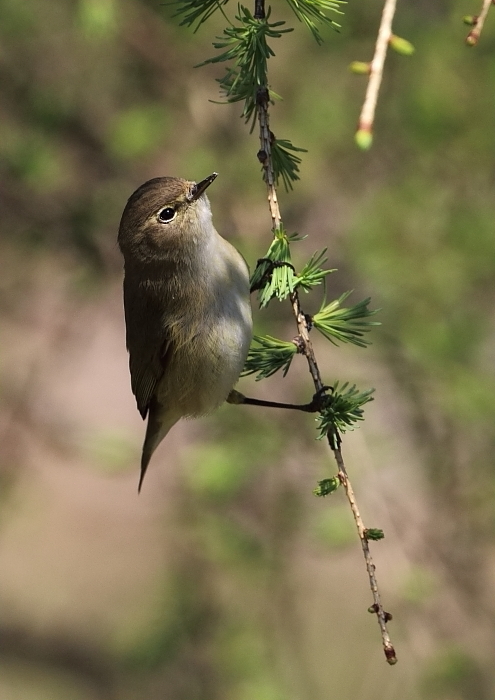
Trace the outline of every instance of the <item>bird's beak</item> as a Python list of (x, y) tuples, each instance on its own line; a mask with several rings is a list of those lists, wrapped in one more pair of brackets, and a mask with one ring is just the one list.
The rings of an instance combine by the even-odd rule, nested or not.
[(217, 177), (218, 173), (214, 172), (209, 176), (204, 179), (198, 183), (196, 183), (192, 186), (190, 194), (188, 199), (192, 202), (197, 200), (205, 191), (212, 183)]

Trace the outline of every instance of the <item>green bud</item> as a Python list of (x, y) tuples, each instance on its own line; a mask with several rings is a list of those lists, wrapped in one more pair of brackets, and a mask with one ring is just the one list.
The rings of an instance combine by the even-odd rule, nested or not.
[(322, 497), (326, 496), (335, 491), (340, 485), (340, 481), (337, 476), (319, 481), (318, 482), (318, 486), (313, 491), (314, 496)]
[(367, 540), (377, 541), (382, 539), (384, 538), (384, 534), (383, 530), (375, 528), (367, 528), (364, 533)]
[(402, 38), (395, 35), (392, 35), (389, 40), (389, 43), (392, 49), (393, 49), (398, 53), (402, 55), (409, 56), (413, 54), (415, 50), (414, 46), (408, 41)]
[(369, 62), (355, 61), (349, 65), (349, 69), (352, 73), (360, 75), (369, 75), (371, 69), (371, 65)]
[(474, 26), (477, 24), (478, 18), (477, 16), (471, 15), (467, 15), (463, 17), (463, 23), (469, 26)]
[(361, 129), (356, 132), (355, 137), (355, 141), (358, 147), (362, 150), (369, 150), (372, 144), (373, 139), (373, 135), (371, 129)]

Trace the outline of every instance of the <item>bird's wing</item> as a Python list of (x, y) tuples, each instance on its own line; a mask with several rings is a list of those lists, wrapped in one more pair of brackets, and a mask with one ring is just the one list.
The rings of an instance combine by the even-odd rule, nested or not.
[(147, 416), (151, 400), (155, 394), (156, 388), (165, 371), (170, 349), (166, 328), (163, 322), (163, 311), (155, 296), (146, 293), (141, 289), (130, 286), (124, 279), (124, 302), (126, 326), (126, 341), (129, 354), (129, 363), (131, 378), (131, 387), (136, 399), (138, 409), (143, 419)]

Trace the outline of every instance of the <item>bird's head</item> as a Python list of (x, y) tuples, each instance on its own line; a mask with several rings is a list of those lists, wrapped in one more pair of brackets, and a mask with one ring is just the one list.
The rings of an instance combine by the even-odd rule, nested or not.
[(187, 254), (187, 250), (196, 245), (207, 235), (212, 228), (210, 204), (204, 192), (218, 175), (214, 173), (198, 183), (175, 177), (163, 177), (151, 179), (139, 187), (130, 197), (124, 210), (119, 227), (118, 242), (126, 262), (132, 261), (146, 263), (183, 254)]

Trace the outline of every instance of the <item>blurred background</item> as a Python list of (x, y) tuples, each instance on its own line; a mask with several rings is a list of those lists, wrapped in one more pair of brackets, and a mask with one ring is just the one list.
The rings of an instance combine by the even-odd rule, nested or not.
[[(115, 239), (127, 196), (146, 179), (163, 174), (200, 180), (215, 169), (221, 174), (209, 192), (217, 229), (239, 247), (252, 267), (270, 244), (270, 220), (257, 156), (258, 142), (239, 117), (240, 105), (219, 105), (216, 80), (223, 66), (192, 67), (214, 54), (211, 43), (225, 25), (220, 15), (194, 33), (179, 26), (171, 8), (149, 0), (1, 0), (0, 5), (0, 122), (0, 446), (0, 699), (5, 700), (351, 700), (488, 700), (495, 697), (495, 468), (495, 241), (494, 16), (489, 16), (477, 48), (467, 49), (461, 15), (479, 12), (481, 1), (400, 1), (394, 29), (417, 47), (412, 59), (389, 52), (375, 126), (375, 144), (369, 153), (359, 152), (352, 141), (367, 81), (346, 71), (351, 60), (371, 60), (382, 3), (349, 3), (340, 35), (328, 30), (321, 48), (279, 1), (272, 12), (298, 30), (274, 44), (277, 57), (270, 59), (271, 88), (285, 98), (271, 110), (274, 133), (308, 149), (294, 192), (279, 194), (286, 228), (308, 236), (292, 250), (299, 266), (317, 249), (328, 247), (329, 265), (339, 270), (329, 279), (328, 298), (354, 288), (352, 303), (370, 295), (382, 325), (371, 332), (371, 348), (335, 347), (315, 335), (316, 352), (326, 383), (341, 380), (376, 389), (375, 401), (366, 407), (364, 425), (345, 436), (343, 451), (367, 526), (384, 528), (386, 539), (372, 547), (399, 664), (391, 669), (384, 660), (376, 618), (365, 611), (372, 602), (360, 546), (343, 492), (318, 500), (311, 493), (317, 481), (336, 472), (326, 445), (315, 441), (314, 417), (225, 405), (214, 416), (176, 426), (153, 458), (141, 495), (137, 496), (138, 466), (144, 428), (130, 390), (121, 298), (122, 263)], [(313, 387), (303, 359), (296, 358), (288, 376), (259, 383), (243, 378), (239, 388), (250, 396), (309, 401)], [(256, 314), (256, 330), (289, 339), (296, 333), (288, 304), (272, 303), (268, 311)], [(320, 291), (302, 299), (308, 314), (320, 307)]]

